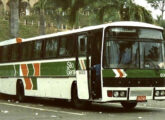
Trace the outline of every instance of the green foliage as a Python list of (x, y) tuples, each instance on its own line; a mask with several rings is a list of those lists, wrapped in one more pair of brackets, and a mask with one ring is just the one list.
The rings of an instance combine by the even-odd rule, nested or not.
[(165, 0), (147, 0), (148, 3), (151, 4), (152, 7), (156, 9), (159, 9), (160, 10), (162, 14), (161, 13), (161, 18), (163, 21), (163, 17), (165, 10)]
[[(34, 26), (29, 25), (27, 26), (26, 26), (22, 24), (20, 24), (19, 35), (18, 37), (25, 38), (27, 38), (39, 35), (38, 31), (38, 27), (34, 25)], [(2, 20), (0, 17), (0, 41), (2, 41), (10, 39), (9, 36), (9, 22), (5, 20)]]
[(89, 4), (89, 7), (90, 11), (97, 15), (95, 19), (97, 19), (97, 23), (100, 24), (111, 21), (141, 21), (151, 23), (153, 23), (153, 20), (150, 11), (146, 10), (144, 7), (137, 5), (132, 1), (134, 0), (105, 0), (99, 1), (101, 0), (97, 0), (93, 3)]
[[(60, 31), (60, 27), (63, 25), (67, 25), (67, 28), (78, 28), (80, 25), (81, 27), (100, 24), (107, 23), (113, 21), (140, 21), (149, 23), (153, 23), (153, 19), (151, 15), (150, 11), (146, 10), (145, 8), (134, 3), (134, 0), (40, 0), (33, 6), (35, 7), (30, 10), (35, 13), (28, 16), (20, 16), (20, 25), (19, 36), (25, 38), (34, 36), (39, 35), (39, 31), (44, 29), (45, 30), (41, 32), (48, 33), (50, 33), (56, 31)], [(47, 21), (47, 23), (53, 23), (55, 24), (55, 28), (45, 28), (44, 25), (44, 21)], [(23, 25), (26, 18), (27, 21), (31, 21), (36, 22), (34, 26), (27, 25), (27, 26)], [(5, 37), (6, 33), (8, 35), (9, 30), (8, 26), (2, 25), (5, 30), (5, 35), (1, 35), (3, 39), (7, 39)], [(41, 28), (37, 27), (38, 21), (39, 21), (42, 26)], [(161, 0), (147, 0), (150, 1), (163, 1)], [(0, 31), (2, 31), (1, 26), (0, 27)], [(4, 23), (7, 24), (9, 23)], [(58, 30), (53, 30), (56, 29)]]
[(29, 38), (33, 36), (38, 36), (39, 35), (39, 31), (38, 28), (39, 30), (38, 26), (35, 25), (33, 26), (30, 25), (26, 26), (22, 24), (20, 25), (19, 36), (22, 38)]
[(155, 9), (163, 7), (164, 3), (165, 5), (165, 0), (147, 0), (147, 2), (151, 4), (151, 6), (155, 8)]
[(9, 25), (8, 21), (5, 20), (5, 21), (0, 18), (0, 41), (7, 40), (9, 39)]

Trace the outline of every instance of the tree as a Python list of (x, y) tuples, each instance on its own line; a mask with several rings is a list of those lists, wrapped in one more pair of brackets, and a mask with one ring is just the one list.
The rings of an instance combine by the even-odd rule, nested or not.
[(84, 8), (85, 7), (89, 5), (87, 4), (90, 4), (96, 1), (92, 0), (65, 0), (65, 2), (63, 2), (64, 4), (60, 6), (65, 10), (68, 10), (69, 12), (69, 21), (71, 25), (76, 27), (76, 29), (79, 25), (79, 19), (80, 9)]
[[(49, 9), (56, 11), (54, 10), (58, 11), (57, 12), (61, 12), (61, 9), (58, 8), (62, 8), (66, 10), (68, 7), (68, 1), (70, 0), (65, 0), (65, 2), (61, 0), (39, 0), (34, 6), (34, 8), (39, 10), (40, 16), (40, 33), (41, 35), (45, 34), (45, 28), (46, 30), (45, 25), (45, 11)], [(57, 15), (56, 17), (57, 23), (60, 23), (60, 17), (59, 13), (57, 13), (50, 17), (54, 17), (54, 15), (56, 15)], [(59, 29), (59, 25), (57, 25), (58, 27)]]
[(147, 0), (148, 3), (152, 5), (151, 6), (155, 8), (155, 9), (159, 9), (161, 12), (161, 17), (163, 21), (163, 17), (165, 10), (165, 0)]
[(121, 20), (136, 21), (140, 21), (150, 23), (154, 22), (153, 21), (153, 19), (151, 14), (150, 11), (147, 10), (143, 7), (136, 4), (131, 0), (124, 0), (123, 4), (121, 1), (120, 12)]
[[(130, 21), (141, 21), (151, 23), (153, 22), (152, 17), (150, 12), (143, 7), (135, 4), (133, 1), (134, 0), (114, 0), (116, 1), (112, 0), (101, 0), (103, 1), (98, 2), (94, 3), (98, 5), (94, 7), (97, 8), (98, 12), (99, 19), (101, 23), (106, 22), (104, 21), (105, 15), (109, 16), (109, 21), (111, 20), (115, 20)], [(113, 19), (112, 18), (113, 15)]]
[(9, 15), (9, 22), (10, 34), (10, 38), (14, 38), (18, 37), (19, 23), (19, 0), (10, 0), (9, 3), (10, 12)]
[(39, 32), (40, 30), (40, 35), (44, 35), (45, 33), (45, 13), (46, 5), (48, 1), (49, 0), (40, 0), (36, 3), (38, 4), (35, 4), (35, 8), (38, 8), (39, 10), (40, 15), (39, 13), (40, 16), (40, 25)]

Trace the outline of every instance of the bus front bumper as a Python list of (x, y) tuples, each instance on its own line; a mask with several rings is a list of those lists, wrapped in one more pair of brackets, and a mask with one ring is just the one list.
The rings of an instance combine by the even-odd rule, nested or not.
[(122, 101), (129, 101), (146, 102), (148, 100), (165, 100), (165, 87), (103, 87), (102, 90), (102, 98), (100, 102), (113, 102), (117, 101), (115, 102)]

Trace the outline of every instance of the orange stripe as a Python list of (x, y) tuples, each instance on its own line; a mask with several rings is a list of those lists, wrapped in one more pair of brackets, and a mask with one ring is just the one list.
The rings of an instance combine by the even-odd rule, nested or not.
[(20, 38), (16, 38), (16, 42), (19, 43), (23, 42), (22, 41), (22, 39)]
[(32, 90), (32, 85), (30, 80), (31, 79), (27, 77), (28, 75), (28, 68), (26, 64), (21, 64), (21, 68), (24, 78), (26, 86), (26, 89), (30, 90), (31, 88)]
[(79, 60), (81, 61), (81, 64), (83, 68), (81, 69), (85, 70), (84, 63), (83, 65), (83, 60)]
[(120, 77), (123, 77), (124, 76), (120, 69), (117, 69), (117, 70), (120, 75)]
[(86, 70), (86, 66), (85, 65), (84, 60), (82, 60), (84, 68), (84, 70)]
[(34, 66), (35, 71), (34, 76), (40, 76), (40, 64), (39, 63), (35, 63), (33, 64)]

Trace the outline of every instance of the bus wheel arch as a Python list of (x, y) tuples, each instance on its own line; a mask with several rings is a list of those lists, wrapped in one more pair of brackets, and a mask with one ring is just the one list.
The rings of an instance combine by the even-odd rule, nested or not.
[(23, 102), (25, 97), (24, 85), (22, 80), (20, 79), (18, 79), (16, 85), (16, 98), (18, 101)]

